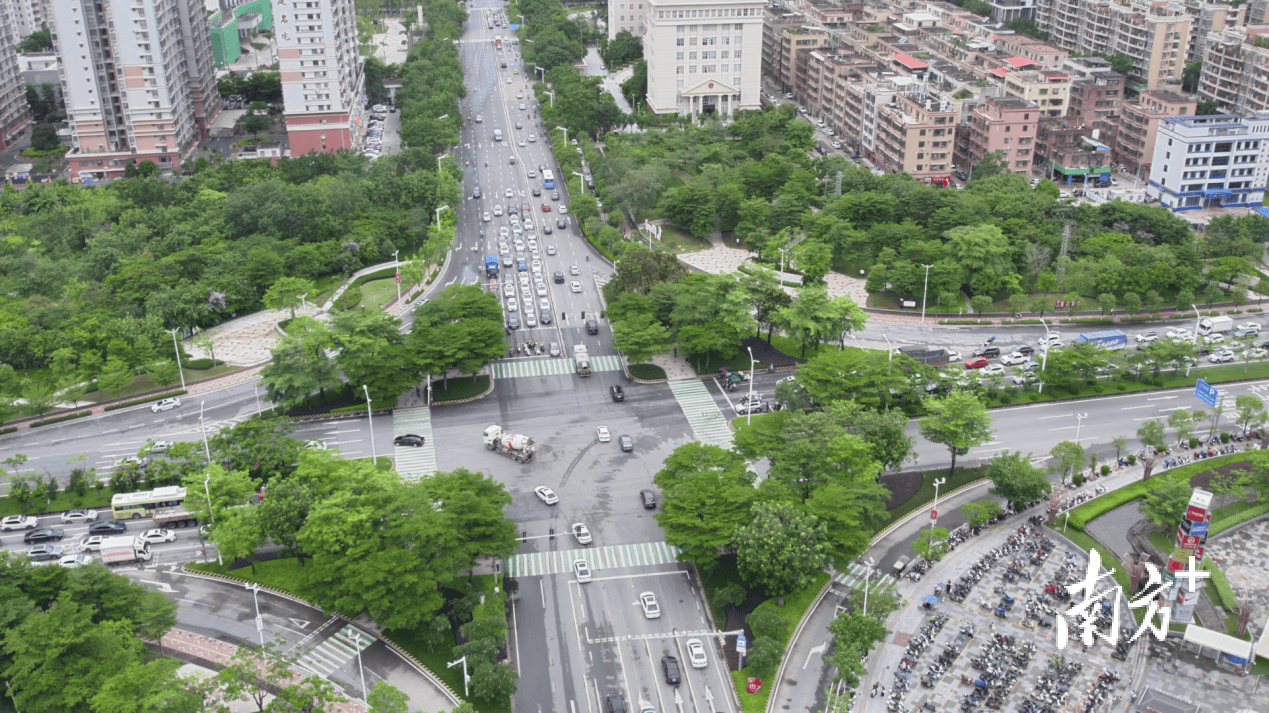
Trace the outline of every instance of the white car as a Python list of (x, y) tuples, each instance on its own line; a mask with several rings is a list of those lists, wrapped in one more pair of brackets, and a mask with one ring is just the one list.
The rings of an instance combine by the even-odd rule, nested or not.
[(568, 210), (567, 205), (561, 203), (558, 207), (558, 212), (561, 214), (568, 214)]
[(14, 531), (12, 530), (35, 529), (38, 525), (38, 518), (34, 516), (19, 515), (5, 516), (0, 522), (0, 531)]
[(830, 143), (832, 147), (834, 149), (840, 150), (842, 146), (839, 141), (834, 141)]
[(1171, 339), (1184, 340), (1189, 340), (1193, 338), (1193, 331), (1184, 328), (1170, 329), (1166, 334), (1167, 337)]
[(538, 486), (534, 488), (534, 492), (537, 496), (544, 504), (551, 505), (557, 504), (559, 500), (558, 496), (547, 486)]
[(60, 517), (61, 522), (67, 524), (77, 524), (96, 521), (98, 517), (97, 511), (88, 509), (76, 508), (63, 513)]
[(981, 375), (986, 376), (1003, 374), (1005, 370), (1001, 364), (990, 364), (982, 369), (979, 373)]
[(1264, 359), (1269, 353), (1265, 348), (1253, 348), (1247, 351), (1247, 359)]
[(507, 310), (510, 312), (514, 312), (518, 311), (518, 301), (514, 298), (509, 298), (506, 300)]
[(509, 238), (509, 230), (507, 226), (500, 226), (499, 231), (500, 236), (504, 239)]
[(536, 272), (540, 272), (542, 268), (542, 264), (540, 260), (534, 259), (536, 260), (532, 260), (530, 266), (532, 271)]
[(491, 216), (490, 212), (486, 211), (482, 214), (482, 221), (485, 222), (490, 222), (491, 220)]
[(571, 265), (570, 268), (570, 275), (577, 276), (581, 274), (577, 265)]
[(145, 531), (138, 536), (141, 541), (146, 543), (153, 544), (169, 542), (173, 542), (176, 538), (175, 532), (168, 529), (158, 528)]
[(581, 283), (578, 281), (570, 281), (570, 288), (573, 293), (582, 293), (582, 288)]
[(504, 191), (504, 195), (506, 198), (510, 198), (514, 196), (514, 194), (513, 189), (507, 187)]
[(539, 309), (550, 309), (551, 305), (548, 299), (544, 297), (539, 299)]
[(707, 665), (707, 657), (704, 646), (700, 639), (694, 638), (686, 640), (685, 644), (688, 655), (688, 660), (693, 668), (705, 668)]
[(171, 449), (176, 444), (166, 440), (158, 440), (149, 446), (148, 452), (155, 453), (164, 453)]
[(517, 143), (519, 147), (525, 147), (526, 143), (524, 139), (520, 139)]
[(571, 532), (579, 544), (586, 545), (591, 544), (593, 540), (591, 534), (585, 524), (581, 523), (574, 523), (571, 527)]
[(546, 252), (548, 256), (552, 256), (556, 255), (556, 250), (555, 246), (551, 245), (546, 247)]
[(493, 216), (503, 216), (504, 212), (501, 204), (495, 204), (493, 212)]
[(578, 582), (581, 583), (590, 582), (592, 578), (591, 571), (588, 564), (585, 560), (575, 560), (573, 564), (573, 571)]
[(535, 290), (537, 295), (542, 296), (546, 296), (549, 291), (544, 282), (538, 281), (540, 282), (535, 283)]
[(72, 568), (89, 565), (94, 561), (93, 557), (86, 554), (80, 553), (78, 554), (63, 555), (60, 559), (56, 561), (56, 564), (68, 568)]
[(1252, 330), (1259, 331), (1261, 330), (1261, 324), (1256, 322), (1247, 322), (1236, 325), (1235, 329), (1239, 330), (1248, 331)]
[(1209, 356), (1209, 362), (1214, 363), (1219, 363), (1232, 362), (1235, 357), (1234, 353), (1230, 350), (1226, 349), (1222, 349), (1213, 353)]
[(1061, 340), (1061, 335), (1056, 332), (1052, 332), (1040, 337), (1037, 341), (1037, 345), (1044, 346), (1054, 344), (1060, 344)]
[(151, 407), (152, 412), (158, 412), (178, 408), (181, 404), (181, 400), (178, 398), (167, 398), (154, 403)]
[(1138, 343), (1148, 343), (1156, 341), (1159, 337), (1158, 333), (1153, 331), (1149, 331), (1136, 335), (1135, 339)]
[(1203, 340), (1205, 344), (1217, 344), (1225, 342), (1225, 338), (1223, 334), (1212, 334), (1214, 335), (1205, 336)]
[(1008, 365), (1012, 365), (1024, 363), (1029, 360), (1029, 357), (1019, 352), (1012, 352), (1001, 357), (1000, 360), (1001, 364)]
[(503, 283), (503, 292), (505, 297), (514, 297), (516, 293), (514, 283)]
[(661, 612), (654, 593), (652, 592), (644, 592), (639, 595), (639, 604), (641, 607), (645, 618), (652, 619), (660, 617)]
[(605, 426), (597, 427), (597, 437), (600, 442), (609, 442), (611, 439), (611, 435), (609, 429)]
[(80, 550), (94, 552), (100, 551), (101, 543), (104, 538), (102, 535), (89, 535), (80, 540), (79, 547)]

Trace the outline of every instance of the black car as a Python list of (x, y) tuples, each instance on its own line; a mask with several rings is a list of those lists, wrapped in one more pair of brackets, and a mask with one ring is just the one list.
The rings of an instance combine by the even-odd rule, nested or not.
[(535, 186), (532, 190), (532, 195), (536, 197), (537, 196), (541, 196), (541, 190), (540, 188)]
[(624, 698), (619, 694), (608, 695), (606, 700), (608, 713), (626, 713), (626, 708)]
[(597, 322), (593, 320), (588, 320), (585, 325), (586, 330), (587, 334), (592, 335), (597, 335), (599, 332), (599, 328)]
[(472, 195), (473, 199), (479, 199), (481, 196), (481, 191), (479, 187), (476, 187), (473, 191)]
[(1035, 350), (1033, 346), (1023, 344), (1025, 345), (1019, 345), (1011, 348), (1013, 352), (1016, 352), (1024, 355), (1025, 356), (1031, 356)]
[(640, 492), (640, 496), (644, 509), (655, 509), (657, 505), (655, 492), (649, 489), (645, 489)]
[(425, 444), (425, 438), (415, 434), (405, 434), (400, 436), (395, 437), (393, 443), (397, 446), (405, 446), (420, 447)]
[(988, 358), (996, 358), (1000, 356), (1001, 351), (999, 347), (992, 346), (988, 346), (977, 350), (973, 353), (973, 356), (980, 356)]
[(564, 274), (558, 271), (554, 273), (553, 278), (554, 283), (561, 284), (565, 282)]
[(64, 532), (62, 529), (48, 528), (39, 528), (41, 529), (30, 530), (24, 534), (23, 541), (26, 544), (42, 543), (52, 541), (61, 541), (64, 537)]
[(60, 546), (46, 545), (37, 545), (27, 549), (27, 554), (30, 560), (39, 562), (44, 561), (59, 560), (63, 555), (63, 548)]
[(677, 685), (681, 683), (681, 675), (678, 662), (675, 657), (666, 655), (662, 657), (661, 663), (666, 682), (672, 685)]
[(114, 535), (126, 531), (126, 525), (120, 521), (108, 521), (94, 523), (88, 527), (88, 535)]
[(624, 401), (624, 389), (619, 385), (614, 385), (610, 387), (610, 393), (613, 401), (618, 402)]
[(631, 437), (627, 435), (623, 435), (618, 438), (620, 446), (623, 452), (629, 452), (633, 451), (633, 443)]
[(521, 325), (519, 317), (516, 313), (509, 313), (507, 321), (507, 327), (510, 329), (519, 329)]
[(544, 325), (548, 325), (552, 323), (552, 318), (550, 310), (546, 309), (542, 309), (540, 313), (539, 322)]
[(557, 221), (557, 227), (560, 229), (564, 229), (568, 226), (563, 218), (559, 218)]
[(552, 191), (551, 196), (551, 200), (556, 201), (560, 200), (559, 199), (559, 192), (557, 191)]

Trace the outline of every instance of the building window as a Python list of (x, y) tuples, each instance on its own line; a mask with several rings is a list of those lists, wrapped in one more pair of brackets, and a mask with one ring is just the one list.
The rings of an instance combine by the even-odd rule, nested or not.
[(680, 51), (676, 53), (676, 60), (680, 61), (684, 60), (684, 53)]
[(694, 74), (697, 72), (697, 66), (695, 65), (690, 65), (689, 68), (689, 73)]
[(689, 56), (690, 61), (691, 60), (695, 60), (698, 58), (698, 54), (696, 51), (688, 52)]

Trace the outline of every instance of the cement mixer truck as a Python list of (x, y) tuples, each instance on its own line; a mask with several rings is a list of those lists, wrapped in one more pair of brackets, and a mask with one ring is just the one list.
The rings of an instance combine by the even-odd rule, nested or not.
[(491, 425), (484, 432), (484, 443), (486, 448), (524, 464), (533, 459), (535, 440), (527, 436), (505, 432), (497, 425)]

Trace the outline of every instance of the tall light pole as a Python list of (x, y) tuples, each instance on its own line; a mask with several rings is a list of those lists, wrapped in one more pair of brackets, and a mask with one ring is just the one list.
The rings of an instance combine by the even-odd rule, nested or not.
[(928, 274), (932, 265), (923, 265), (925, 269), (925, 274), (923, 294), (921, 320), (921, 324), (924, 325), (927, 298), (928, 296)]
[(372, 451), (372, 465), (377, 465), (377, 458), (375, 449), (375, 445), (373, 433), (373, 418), (371, 408), (371, 399), (368, 392), (368, 386), (363, 384), (363, 390), (366, 396), (368, 420), (369, 424), (370, 440)]
[(441, 163), (442, 159), (449, 157), (449, 154), (441, 154), (443, 155), (437, 156), (437, 160), (438, 174), (441, 169)]
[(518, 14), (518, 18), (519, 16), (521, 20), (521, 27), (525, 26), (524, 19), (524, 15), (520, 14)]
[(867, 604), (870, 581), (874, 570), (874, 559), (870, 557), (867, 559), (865, 577), (865, 591), (863, 607), (863, 614), (867, 616)]
[(556, 129), (564, 132), (564, 142), (566, 146), (568, 144), (567, 133), (567, 127), (557, 126)]
[(469, 676), (468, 674), (466, 662), (466, 655), (456, 661), (447, 664), (447, 669), (460, 664), (463, 666), (464, 689), (465, 696), (469, 696), (468, 689)]
[(1192, 305), (1191, 307), (1196, 314), (1196, 324), (1194, 332), (1194, 337), (1193, 341), (1197, 344), (1199, 333), (1201, 319), (1201, 315), (1196, 305)]
[[(209, 523), (214, 525), (214, 517), (209, 488), (210, 472), (205, 473), (205, 492), (207, 500), (208, 508)], [(223, 566), (223, 556), (217, 547), (218, 564)], [(206, 561), (205, 552), (204, 554), (204, 561)], [(201, 533), (200, 535), (200, 542), (201, 540)]]
[(781, 274), (780, 281), (783, 281), (785, 255), (787, 251), (785, 248), (776, 248), (781, 254), (781, 263), (780, 272)]
[(435, 224), (439, 227), (439, 213), (445, 209), (449, 209), (449, 205), (445, 205), (435, 209), (434, 213), (436, 214)]
[(397, 294), (397, 302), (399, 307), (401, 299), (401, 278), (399, 258), (399, 249), (394, 252), (395, 269), (394, 270)]
[(751, 347), (746, 347), (751, 359), (751, 369), (749, 381), (749, 396), (747, 401), (746, 416), (746, 425), (751, 424), (751, 418), (753, 410), (753, 389), (756, 371), (756, 364)]
[(555, 96), (555, 92), (551, 90), (544, 90), (550, 98), (550, 105), (553, 109), (554, 98)]
[(882, 336), (887, 341), (888, 349), (888, 375), (892, 367), (892, 363), (894, 351), (893, 346), (889, 339), (887, 335), (883, 333)]
[(935, 526), (937, 521), (936, 517), (937, 513), (939, 487), (946, 482), (946, 478), (941, 478), (934, 480), (933, 484), (935, 489), (935, 493), (932, 510), (931, 525), (932, 531)]
[(1075, 439), (1075, 441), (1078, 445), (1079, 441), (1079, 436), (1082, 424), (1082, 420), (1088, 417), (1088, 413), (1086, 412), (1082, 414), (1075, 414), (1077, 421), (1077, 429)]
[[(166, 330), (173, 336), (174, 348), (176, 355), (178, 366), (178, 371), (180, 375), (182, 387), (182, 390), (186, 390), (186, 384), (183, 373), (183, 366), (182, 368), (179, 346), (176, 337), (176, 335), (179, 329), (174, 329), (172, 330)], [(213, 362), (213, 367), (215, 366)]]
[(206, 459), (210, 465), (211, 459), (206, 429), (206, 426), (203, 414), (205, 401), (200, 401), (200, 416), (199, 414), (200, 425), (204, 442)]
[(265, 644), (262, 621), (262, 618), (259, 609), (258, 595), (259, 589), (259, 585), (253, 582), (245, 585), (247, 589), (253, 592), (256, 612), (256, 618), (255, 622), (259, 637), (261, 646)]

